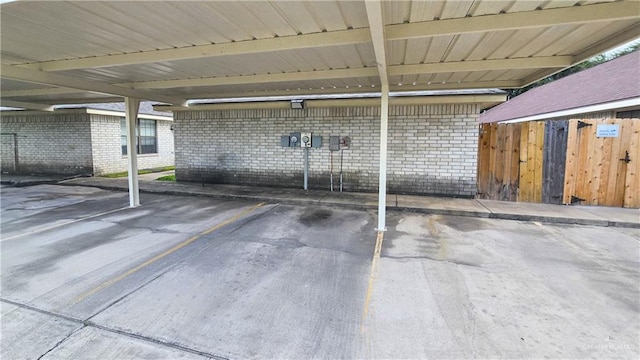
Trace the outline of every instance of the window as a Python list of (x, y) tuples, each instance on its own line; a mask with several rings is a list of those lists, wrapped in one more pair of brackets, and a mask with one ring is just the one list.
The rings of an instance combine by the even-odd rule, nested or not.
[[(156, 121), (154, 120), (138, 119), (136, 126), (136, 145), (138, 154), (152, 154), (157, 153), (157, 142)], [(126, 119), (121, 119), (121, 150), (123, 155), (127, 155), (127, 136)]]

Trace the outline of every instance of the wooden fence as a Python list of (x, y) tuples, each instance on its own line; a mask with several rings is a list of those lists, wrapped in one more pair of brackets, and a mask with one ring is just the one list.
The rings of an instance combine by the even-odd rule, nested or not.
[[(509, 124), (481, 124), (478, 157), (478, 198), (556, 204), (573, 204), (640, 207), (640, 119), (601, 119), (597, 120), (543, 121)], [(604, 134), (603, 130), (610, 130), (612, 125), (617, 130)]]

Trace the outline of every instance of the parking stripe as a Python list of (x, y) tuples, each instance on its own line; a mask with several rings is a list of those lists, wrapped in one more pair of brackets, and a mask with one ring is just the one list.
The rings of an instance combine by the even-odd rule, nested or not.
[(103, 283), (97, 287), (81, 295), (74, 300), (73, 304), (77, 303), (94, 294), (124, 279), (151, 264), (167, 256), (197, 240), (203, 236), (211, 233), (221, 228), (238, 220), (242, 217), (254, 211), (265, 204), (264, 202), (255, 205), (208, 229), (196, 235), (152, 258), (120, 275), (113, 278)]
[(376, 276), (377, 275), (378, 265), (380, 258), (381, 250), (384, 236), (384, 232), (379, 231), (377, 236), (373, 258), (370, 273), (363, 311), (362, 318), (363, 323), (361, 329), (364, 330), (364, 322), (366, 319), (368, 314), (370, 301)]

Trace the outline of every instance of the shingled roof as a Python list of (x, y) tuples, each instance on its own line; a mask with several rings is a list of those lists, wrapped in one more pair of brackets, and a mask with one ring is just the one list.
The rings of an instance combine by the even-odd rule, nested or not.
[[(566, 114), (573, 113), (586, 113), (595, 111), (592, 105), (611, 104), (610, 110), (616, 107), (616, 103), (626, 100), (638, 100), (630, 102), (634, 105), (640, 105), (640, 51), (636, 51), (591, 68), (528, 91), (481, 114), (478, 120), (483, 123), (508, 121), (529, 120), (558, 117), (563, 110)], [(601, 106), (599, 111), (606, 110), (608, 106)]]

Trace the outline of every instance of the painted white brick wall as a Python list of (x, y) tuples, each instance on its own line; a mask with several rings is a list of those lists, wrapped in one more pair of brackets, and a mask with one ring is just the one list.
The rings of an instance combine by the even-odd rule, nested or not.
[[(376, 191), (378, 184), (379, 138), (379, 109), (374, 107), (349, 108), (212, 111), (180, 111), (175, 113), (176, 171), (178, 180), (294, 187), (302, 187), (303, 161), (303, 148), (280, 148), (280, 136), (296, 131), (309, 132), (323, 137), (323, 148), (310, 150), (310, 188), (329, 189), (330, 154), (328, 144), (330, 135), (350, 136), (352, 140), (351, 148), (343, 152), (344, 185), (346, 191)], [(391, 106), (389, 117), (388, 162), (388, 187), (390, 192), (463, 196), (474, 196), (476, 192), (476, 171), (478, 130), (477, 119), (479, 108), (476, 104), (450, 105)], [(333, 154), (334, 184), (336, 184), (340, 167), (340, 152)]]
[[(122, 155), (120, 142), (121, 136), (120, 122), (123, 117), (119, 117), (91, 114), (91, 139), (93, 146), (93, 171), (94, 175), (100, 175), (127, 171), (127, 157)], [(157, 120), (157, 154), (142, 154), (138, 155), (138, 168), (143, 169), (156, 168), (174, 165), (174, 140), (173, 131), (169, 130), (173, 122)]]
[[(70, 114), (14, 115), (2, 115), (1, 120), (2, 124), (1, 133), (6, 134), (16, 133), (18, 145), (18, 173), (90, 174), (92, 170), (91, 143), (89, 120), (88, 114)], [(13, 172), (13, 161), (5, 161), (14, 157), (12, 136), (2, 135), (2, 171)], [(4, 168), (7, 164), (11, 168)]]

